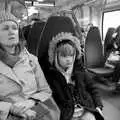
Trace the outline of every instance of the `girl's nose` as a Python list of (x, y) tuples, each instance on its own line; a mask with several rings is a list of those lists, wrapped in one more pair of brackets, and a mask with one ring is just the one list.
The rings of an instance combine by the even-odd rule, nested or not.
[(9, 28), (9, 34), (14, 34), (14, 30), (11, 28)]
[(68, 57), (66, 61), (69, 62), (70, 62), (70, 59)]

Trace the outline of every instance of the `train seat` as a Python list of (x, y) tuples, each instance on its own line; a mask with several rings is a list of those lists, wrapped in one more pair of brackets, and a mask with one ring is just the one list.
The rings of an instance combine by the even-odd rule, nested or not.
[[(28, 51), (33, 54), (36, 55), (37, 45), (40, 39), (40, 36), (45, 24), (45, 22), (35, 22), (32, 26), (31, 28), (29, 25), (27, 29), (26, 28), (27, 32), (26, 38)], [(30, 30), (27, 30), (28, 28)]]
[(43, 31), (41, 35), (40, 40), (38, 44), (37, 50), (37, 54), (39, 62), (45, 74), (48, 71), (46, 71), (50, 64), (49, 65), (48, 58), (48, 49), (49, 43), (53, 36), (57, 35), (60, 32), (70, 32), (74, 34), (72, 35), (75, 35), (75, 31), (74, 26), (70, 18), (66, 16), (53, 16), (49, 17), (47, 21)]
[(100, 33), (98, 27), (91, 27), (87, 35), (85, 43), (85, 61), (84, 59), (86, 69), (90, 72), (100, 77), (106, 77), (112, 75), (112, 74), (114, 70), (114, 69), (106, 67), (105, 68), (105, 63), (106, 61), (103, 53), (103, 49)]

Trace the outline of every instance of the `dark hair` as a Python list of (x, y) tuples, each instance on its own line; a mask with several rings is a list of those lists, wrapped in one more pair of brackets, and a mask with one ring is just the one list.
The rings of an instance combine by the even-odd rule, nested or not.
[(22, 30), (22, 28), (19, 28), (19, 41), (23, 43), (24, 46), (27, 44), (23, 33)]
[(35, 21), (36, 21), (36, 22), (41, 20), (37, 18), (33, 18), (30, 20)]
[(117, 34), (115, 38), (116, 43), (120, 49), (120, 27), (119, 25), (116, 29)]
[(63, 56), (71, 56), (75, 55), (76, 51), (74, 44), (69, 40), (64, 40), (62, 41), (57, 44), (57, 48), (55, 49), (57, 49), (57, 53), (58, 53)]

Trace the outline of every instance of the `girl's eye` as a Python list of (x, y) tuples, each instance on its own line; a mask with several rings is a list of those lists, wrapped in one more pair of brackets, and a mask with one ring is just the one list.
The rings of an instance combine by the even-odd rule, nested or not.
[(13, 31), (14, 30), (17, 30), (18, 28), (18, 27), (14, 25), (15, 26), (12, 26)]

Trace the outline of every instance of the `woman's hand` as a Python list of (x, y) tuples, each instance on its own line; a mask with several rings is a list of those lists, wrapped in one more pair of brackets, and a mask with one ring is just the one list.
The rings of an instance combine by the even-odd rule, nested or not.
[(29, 110), (31, 108), (35, 105), (35, 102), (32, 100), (26, 100), (24, 101), (18, 102), (12, 105), (11, 110), (10, 111), (14, 114), (19, 114), (17, 115), (25, 113), (25, 111)]
[(30, 109), (25, 112), (25, 113), (27, 120), (34, 120), (36, 116), (36, 112)]

